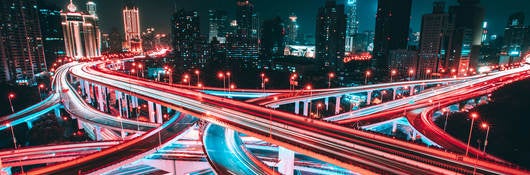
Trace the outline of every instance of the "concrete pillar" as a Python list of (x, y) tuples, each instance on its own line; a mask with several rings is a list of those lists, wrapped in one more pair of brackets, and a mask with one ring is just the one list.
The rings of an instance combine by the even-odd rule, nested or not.
[(410, 96), (414, 95), (414, 90), (415, 92), (414, 87), (415, 86), (411, 86), (410, 89), (410, 93), (409, 94)]
[(131, 101), (129, 97), (130, 97), (130, 95), (124, 94), (125, 106), (125, 111), (124, 111), (126, 115), (126, 118), (129, 119), (130, 117), (130, 110), (131, 112), (130, 107), (131, 107), (130, 102)]
[(105, 101), (103, 95), (103, 89), (101, 85), (97, 85), (97, 101), (99, 105), (99, 109), (101, 112), (105, 112), (105, 108), (104, 101)]
[(153, 104), (154, 106), (153, 102), (148, 101), (148, 113), (150, 122), (154, 123), (155, 121), (155, 113), (154, 108)]
[(372, 91), (368, 91), (367, 93), (366, 100), (366, 105), (370, 105), (371, 103)]
[(94, 126), (94, 133), (95, 139), (96, 141), (100, 141), (103, 140), (101, 134), (101, 128), (99, 126), (95, 125)]
[(336, 98), (335, 109), (335, 114), (339, 114), (340, 110), (341, 96), (336, 96), (338, 97), (334, 97)]
[(82, 121), (79, 119), (77, 119), (77, 123), (78, 129), (83, 129), (84, 128), (82, 124)]
[(63, 120), (60, 118), (62, 118), (61, 116), (61, 112), (59, 107), (55, 107), (57, 108), (54, 108), (54, 113), (56, 117), (57, 120), (59, 121)]
[(118, 106), (119, 116), (123, 116), (122, 113), (122, 94), (121, 92), (116, 90), (115, 92), (116, 98), (118, 101)]
[(326, 110), (329, 110), (329, 97), (326, 97), (324, 103), (325, 101)]
[(392, 124), (392, 133), (395, 133), (397, 130), (397, 123), (395, 120)]
[(303, 111), (303, 116), (308, 116), (309, 106), (309, 102), (311, 101), (304, 101), (303, 104), (304, 102)]
[(287, 175), (293, 175), (294, 171), (294, 152), (285, 148), (281, 147), (279, 147), (279, 151), (278, 155), (279, 159), (278, 166), (278, 171), (280, 174)]
[(397, 95), (397, 89), (399, 88), (393, 88), (393, 100), (395, 100)]
[(83, 80), (78, 81), (80, 82), (80, 88), (82, 93), (80, 94), (82, 95), (86, 95), (85, 90), (85, 81)]
[(32, 128), (32, 122), (30, 121), (26, 121), (27, 126), (30, 131)]
[(296, 103), (295, 101), (295, 107), (294, 112), (295, 114), (299, 114), (300, 109), (299, 111), (300, 104), (301, 103), (297, 101)]
[(90, 83), (86, 81), (85, 82), (85, 88), (87, 101), (90, 105), (92, 101), (91, 100), (91, 95), (90, 90), (91, 92)]
[(158, 123), (162, 124), (163, 122), (162, 113), (161, 106), (160, 104), (156, 104), (156, 111), (157, 123)]
[(1, 164), (1, 159), (0, 162), (0, 175), (10, 175), (12, 174), (11, 167), (3, 167), (2, 162)]

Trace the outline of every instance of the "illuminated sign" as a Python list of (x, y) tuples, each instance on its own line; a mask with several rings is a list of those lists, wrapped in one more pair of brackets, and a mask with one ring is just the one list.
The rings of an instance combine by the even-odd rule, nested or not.
[(366, 61), (371, 59), (372, 57), (372, 55), (368, 52), (361, 52), (363, 53), (355, 54), (346, 54), (346, 55), (343, 60), (344, 63), (347, 63), (353, 61)]

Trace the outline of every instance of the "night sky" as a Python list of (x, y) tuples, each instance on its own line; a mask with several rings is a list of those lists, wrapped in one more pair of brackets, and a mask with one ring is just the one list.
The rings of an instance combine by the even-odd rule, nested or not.
[[(170, 17), (174, 9), (175, 1), (178, 9), (183, 8), (189, 10), (199, 10), (201, 17), (201, 33), (207, 33), (207, 9), (219, 9), (226, 10), (230, 15), (234, 16), (236, 7), (235, 0), (140, 0), (139, 1), (142, 31), (148, 26), (153, 27), (159, 32), (168, 33)], [(261, 20), (279, 16), (285, 19), (290, 12), (294, 12), (299, 18), (299, 22), (302, 32), (309, 34), (314, 34), (316, 13), (318, 8), (324, 5), (325, 0), (254, 0), (257, 13), (261, 16)], [(485, 8), (486, 12), (485, 20), (488, 20), (490, 27), (490, 33), (502, 35), (508, 16), (515, 12), (522, 11), (527, 15), (526, 24), (530, 24), (530, 4), (530, 0), (482, 0), (481, 5)], [(123, 23), (121, 15), (122, 1), (118, 0), (93, 0), (97, 5), (97, 13), (100, 18), (102, 31), (106, 33), (113, 27), (122, 28)], [(377, 0), (359, 0), (360, 26), (360, 31), (371, 30), (375, 27), (375, 16), (377, 5)], [(419, 31), (421, 22), (421, 15), (432, 12), (432, 2), (437, 0), (413, 0), (411, 27), (414, 31)], [(69, 0), (41, 0), (52, 3), (60, 7), (64, 8)], [(73, 0), (78, 8), (85, 9), (84, 5), (87, 0)], [(456, 0), (446, 0), (449, 5), (456, 4)], [(342, 3), (342, 0), (336, 1)]]

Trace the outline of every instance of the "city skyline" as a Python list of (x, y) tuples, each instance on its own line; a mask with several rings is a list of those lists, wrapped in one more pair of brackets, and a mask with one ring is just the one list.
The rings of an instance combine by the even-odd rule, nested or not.
[[(276, 16), (280, 16), (286, 21), (290, 13), (295, 13), (298, 17), (301, 33), (314, 34), (315, 30), (317, 11), (325, 2), (325, 0), (315, 0), (299, 2), (295, 1), (286, 2), (278, 0), (267, 1), (259, 0), (254, 1), (256, 11), (262, 21), (266, 19), (271, 19)], [(485, 10), (485, 18), (492, 27), (489, 31), (498, 35), (503, 35), (506, 19), (512, 14), (520, 11), (526, 14), (530, 14), (530, 9), (523, 8), (530, 5), (530, 1), (512, 0), (507, 0), (500, 4), (496, 4), (497, 0), (481, 0), (481, 5)], [(140, 26), (143, 31), (148, 27), (153, 27), (158, 31), (165, 33), (169, 33), (170, 29), (169, 25), (170, 21), (170, 17), (174, 11), (174, 1), (168, 0), (158, 0), (159, 3), (153, 3), (150, 1), (139, 1), (138, 5), (140, 8), (140, 21), (145, 21)], [(189, 1), (176, 0), (177, 9), (198, 10), (201, 21), (201, 30), (202, 34), (207, 34), (208, 30), (207, 22), (209, 9), (215, 9), (224, 10), (228, 12), (230, 19), (235, 18), (235, 13), (236, 7), (231, 3), (221, 0), (204, 0), (188, 2)], [(123, 21), (121, 11), (123, 5), (123, 1), (113, 1), (93, 0), (98, 6), (98, 14), (100, 18), (100, 25), (104, 33), (109, 33), (112, 27), (123, 28)], [(359, 0), (359, 32), (375, 29), (375, 16), (377, 8), (377, 0)], [(414, 0), (412, 5), (411, 22), (410, 27), (416, 32), (420, 31), (421, 23), (421, 16), (432, 12), (432, 3), (437, 0)], [(54, 0), (44, 0), (42, 2), (51, 3), (62, 9), (66, 9), (67, 0), (56, 1)], [(457, 5), (457, 0), (445, 0), (448, 6)], [(83, 5), (87, 2), (80, 0), (72, 1), (77, 5)], [(337, 3), (344, 4), (343, 0), (338, 0)], [(526, 18), (526, 23), (529, 23), (530, 18)]]

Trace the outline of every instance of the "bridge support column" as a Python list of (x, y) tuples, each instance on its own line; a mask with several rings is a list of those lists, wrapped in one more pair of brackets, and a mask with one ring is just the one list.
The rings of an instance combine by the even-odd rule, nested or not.
[(392, 124), (392, 133), (396, 133), (397, 129), (397, 123), (395, 120)]
[(98, 92), (97, 97), (97, 101), (99, 105), (99, 109), (101, 112), (105, 112), (105, 108), (103, 107), (105, 107), (104, 102), (105, 101), (103, 95), (103, 89), (101, 85), (97, 85), (97, 90)]
[(77, 119), (77, 125), (79, 130), (84, 128), (82, 124), (82, 121), (79, 119)]
[(303, 116), (308, 116), (309, 106), (309, 102), (311, 101), (304, 101), (303, 104), (304, 102), (303, 111)]
[(2, 162), (1, 164), (1, 159), (0, 162), (0, 175), (10, 175), (12, 174), (11, 167), (3, 167)]
[(154, 108), (153, 104), (154, 106), (153, 102), (148, 101), (148, 109), (149, 121), (153, 123), (155, 122), (155, 113)]
[(284, 175), (293, 175), (294, 171), (294, 152), (285, 148), (281, 147), (279, 147), (279, 156), (278, 169), (279, 173), (283, 174)]
[(91, 82), (85, 81), (85, 89), (86, 93), (87, 103), (90, 104), (92, 103), (91, 99), (91, 95), (90, 90), (91, 92), (90, 83)]
[(26, 124), (29, 130), (31, 130), (33, 126), (32, 127), (32, 122), (31, 121), (27, 121)]
[(119, 114), (118, 114), (119, 116), (123, 116), (122, 113), (123, 109), (122, 108), (123, 105), (122, 100), (122, 94), (121, 92), (116, 90), (115, 93), (116, 99), (118, 102), (118, 110)]
[(371, 104), (372, 92), (374, 91), (369, 91), (367, 92), (366, 101), (366, 105), (370, 105)]
[(157, 123), (163, 124), (161, 123), (163, 123), (162, 112), (161, 106), (160, 104), (156, 104), (156, 109)]
[(409, 94), (410, 96), (414, 95), (415, 90), (414, 86), (410, 86), (410, 92)]
[(300, 102), (298, 101), (296, 102), (295, 103), (294, 112), (295, 114), (299, 114), (300, 108), (299, 110), (300, 104)]
[(329, 110), (329, 97), (326, 97), (324, 101), (325, 102), (326, 110)]
[(398, 88), (393, 88), (393, 100), (395, 100), (397, 95), (397, 92)]
[(54, 108), (54, 115), (55, 115), (57, 120), (60, 121), (62, 121), (61, 112), (59, 107), (55, 107), (57, 108)]
[(103, 140), (101, 134), (101, 128), (99, 126), (95, 125), (94, 126), (94, 133), (95, 139), (96, 141), (100, 141)]
[(79, 80), (80, 84), (81, 94), (81, 96), (86, 95), (85, 88), (85, 81), (83, 80)]
[(339, 114), (340, 110), (341, 98), (341, 96), (336, 96), (335, 99), (336, 97), (335, 108), (335, 114)]

